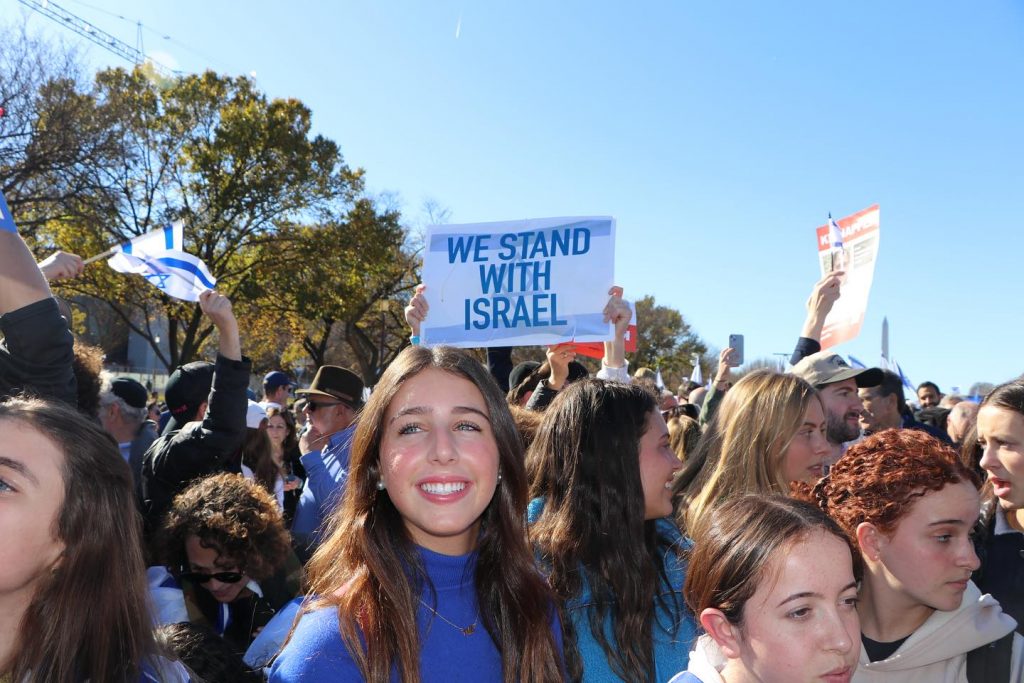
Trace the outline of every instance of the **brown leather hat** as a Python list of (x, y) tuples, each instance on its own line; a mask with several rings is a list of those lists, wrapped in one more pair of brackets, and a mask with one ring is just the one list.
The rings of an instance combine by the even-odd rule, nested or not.
[(319, 368), (309, 388), (297, 390), (295, 394), (311, 396), (320, 396), (337, 399), (346, 403), (355, 408), (362, 405), (363, 383), (359, 376), (347, 369), (338, 366), (324, 365)]

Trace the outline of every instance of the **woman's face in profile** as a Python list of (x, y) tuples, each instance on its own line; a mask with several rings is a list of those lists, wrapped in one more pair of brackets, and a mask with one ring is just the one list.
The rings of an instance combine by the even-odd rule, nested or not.
[(971, 535), (980, 507), (980, 495), (973, 485), (967, 482), (948, 483), (937, 491), (929, 491), (915, 500), (900, 519), (894, 531), (889, 536), (879, 532), (878, 555), (879, 570), (871, 572), (881, 580), (877, 582), (903, 601), (943, 611), (952, 611), (960, 606), (971, 575), (980, 565)]
[(670, 446), (668, 430), (664, 419), (659, 411), (651, 411), (647, 416), (645, 430), (639, 442), (640, 477), (644, 496), (645, 521), (670, 516), (672, 512), (672, 484), (675, 474), (682, 468), (682, 464)]
[(788, 444), (782, 458), (782, 474), (784, 482), (814, 482), (822, 477), (824, 460), (832, 451), (826, 437), (826, 420), (821, 402), (812, 398), (809, 402), (799, 428)]
[(0, 420), (0, 536), (3, 540), (0, 550), (0, 594), (5, 595), (26, 591), (26, 604), (34, 593), (39, 579), (44, 576), (57, 564), (65, 544), (55, 536), (57, 521), (64, 498), (64, 454), (53, 442), (33, 427), (18, 420)]
[(414, 542), (421, 546), (442, 554), (461, 555), (475, 549), (480, 517), (493, 497), (498, 484), (499, 454), (486, 401), (477, 386), (463, 377), (435, 368), (428, 368), (404, 382), (385, 412), (379, 456), (380, 470), (385, 489), (379, 495), (387, 495), (399, 512)]

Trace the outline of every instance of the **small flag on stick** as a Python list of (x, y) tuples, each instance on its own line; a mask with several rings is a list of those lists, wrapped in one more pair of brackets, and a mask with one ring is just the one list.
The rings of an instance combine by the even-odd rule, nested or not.
[(201, 293), (215, 286), (216, 280), (205, 265), (199, 258), (179, 250), (167, 249), (150, 255), (141, 256), (123, 252), (116, 255), (110, 260), (118, 259), (118, 267), (113, 266), (115, 270), (142, 275), (152, 284), (170, 296), (187, 301), (198, 301)]

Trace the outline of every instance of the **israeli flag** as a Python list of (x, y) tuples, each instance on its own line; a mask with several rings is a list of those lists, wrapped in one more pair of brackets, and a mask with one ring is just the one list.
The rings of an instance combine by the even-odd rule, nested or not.
[(128, 270), (114, 269), (120, 272), (127, 272), (141, 275), (156, 287), (168, 295), (180, 299), (194, 302), (198, 301), (201, 293), (215, 286), (216, 280), (202, 261), (193, 255), (174, 249), (166, 249), (161, 252), (140, 256), (135, 253), (119, 253), (120, 261), (130, 266)]
[(851, 366), (855, 368), (868, 368), (863, 362), (851, 355), (847, 355)]
[(116, 271), (126, 273), (132, 273), (137, 272), (137, 261), (124, 257), (128, 255), (143, 258), (161, 253), (168, 250), (183, 251), (183, 222), (179, 221), (139, 236), (116, 247), (117, 252), (106, 262)]
[(844, 245), (841, 230), (837, 223), (829, 213), (828, 217), (829, 239), (830, 247), (833, 249), (843, 249)]
[(2, 192), (0, 192), (0, 232), (11, 232), (17, 234), (17, 228)]
[(916, 389), (914, 385), (904, 373), (898, 363), (894, 361), (894, 365), (896, 366), (896, 370), (898, 374), (901, 379), (903, 386), (912, 392), (916, 394)]

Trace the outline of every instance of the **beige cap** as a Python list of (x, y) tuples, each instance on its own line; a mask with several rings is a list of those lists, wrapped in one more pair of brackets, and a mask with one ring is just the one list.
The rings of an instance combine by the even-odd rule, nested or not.
[(805, 357), (791, 369), (790, 373), (799, 376), (815, 387), (851, 379), (855, 380), (858, 387), (873, 387), (881, 384), (883, 378), (882, 371), (878, 368), (853, 368), (838, 354), (826, 351), (822, 351)]

